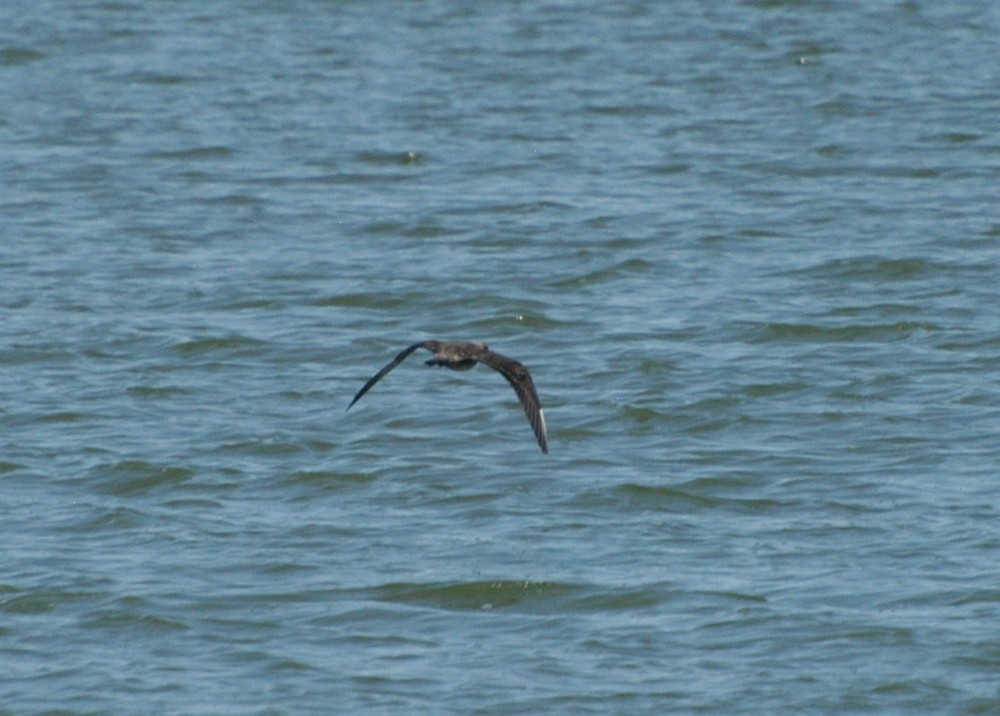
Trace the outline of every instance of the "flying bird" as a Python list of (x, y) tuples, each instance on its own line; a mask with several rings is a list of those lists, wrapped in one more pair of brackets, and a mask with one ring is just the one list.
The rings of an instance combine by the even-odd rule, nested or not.
[(394, 359), (371, 378), (356, 394), (347, 409), (348, 410), (382, 378), (402, 362), (419, 347), (433, 352), (434, 357), (426, 361), (427, 365), (446, 367), (455, 370), (468, 370), (480, 362), (499, 372), (512, 386), (526, 414), (543, 453), (548, 453), (546, 426), (543, 412), (531, 377), (527, 368), (519, 362), (491, 351), (485, 343), (448, 343), (435, 340), (426, 340), (411, 345), (398, 354)]

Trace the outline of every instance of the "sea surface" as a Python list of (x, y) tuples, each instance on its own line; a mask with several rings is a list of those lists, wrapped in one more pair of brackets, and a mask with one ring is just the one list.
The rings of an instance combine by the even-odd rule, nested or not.
[[(733, 0), (512, 2), (13, 0), (0, 6), (0, 714), (782, 714), (1000, 714), (1000, 5), (992, 0)], [(460, 373), (425, 366), (418, 351), (346, 413), (352, 395), (404, 347), (424, 338), (482, 342), (530, 367), (547, 415), (550, 453), (542, 455), (512, 389), (487, 366)]]

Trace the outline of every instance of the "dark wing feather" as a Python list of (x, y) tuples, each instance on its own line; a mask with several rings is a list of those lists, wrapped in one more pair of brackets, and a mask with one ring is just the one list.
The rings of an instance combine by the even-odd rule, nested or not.
[(546, 425), (543, 412), (531, 377), (527, 368), (519, 362), (488, 350), (484, 350), (481, 355), (477, 356), (478, 360), (501, 373), (513, 388), (526, 414), (543, 453), (548, 453)]
[(423, 341), (411, 345), (398, 354), (394, 359), (371, 378), (365, 384), (356, 394), (347, 409), (348, 410), (383, 377), (407, 358), (412, 352), (421, 347), (428, 347), (424, 344), (430, 343), (427, 341)]

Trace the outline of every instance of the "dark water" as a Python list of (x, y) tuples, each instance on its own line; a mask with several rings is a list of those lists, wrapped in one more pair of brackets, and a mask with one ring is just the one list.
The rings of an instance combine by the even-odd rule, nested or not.
[[(0, 8), (0, 714), (196, 713), (965, 713), (1000, 713), (1000, 303), (1000, 9), (990, 2), (454, 3), (10, 2)], [(346, 414), (353, 392), (406, 344), (425, 337), (483, 341), (531, 367), (549, 421), (550, 455), (541, 455), (510, 387), (487, 368), (449, 374), (410, 359)]]

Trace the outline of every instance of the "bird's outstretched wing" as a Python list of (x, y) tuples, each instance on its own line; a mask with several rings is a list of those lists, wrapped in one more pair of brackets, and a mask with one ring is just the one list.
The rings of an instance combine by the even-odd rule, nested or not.
[(511, 359), (489, 350), (484, 350), (477, 358), (481, 362), (501, 373), (513, 388), (519, 400), (522, 405), (543, 453), (548, 453), (546, 425), (543, 411), (540, 404), (532, 378), (527, 368), (516, 360)]
[(348, 410), (383, 377), (407, 358), (413, 352), (417, 349), (423, 347), (427, 348), (428, 341), (423, 341), (411, 345), (398, 354), (394, 359), (371, 378), (365, 384), (356, 394), (346, 410)]

